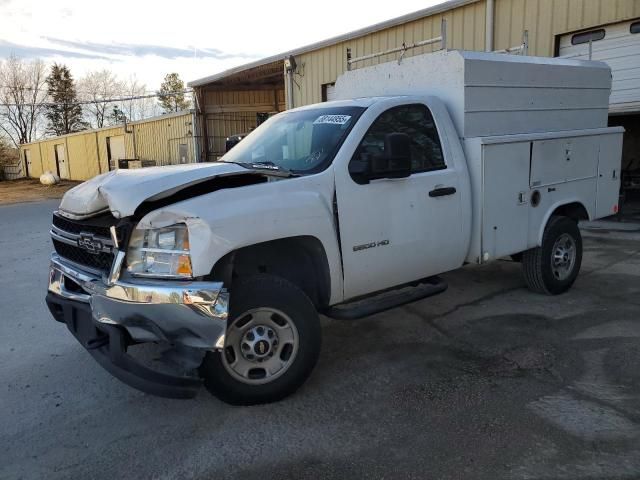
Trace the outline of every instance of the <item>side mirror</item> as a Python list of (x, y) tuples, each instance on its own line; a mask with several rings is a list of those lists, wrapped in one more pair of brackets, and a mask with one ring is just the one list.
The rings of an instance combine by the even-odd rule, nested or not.
[(384, 154), (379, 156), (374, 156), (371, 160), (370, 179), (383, 178), (403, 178), (408, 177), (411, 173), (411, 141), (409, 136), (404, 133), (390, 133), (385, 136), (385, 143)]
[(391, 133), (386, 135), (384, 141), (384, 153), (374, 154), (363, 152), (353, 158), (349, 165), (349, 172), (354, 180), (360, 184), (366, 184), (372, 179), (395, 178), (404, 178), (410, 176), (411, 172), (411, 142), (410, 138), (406, 133)]

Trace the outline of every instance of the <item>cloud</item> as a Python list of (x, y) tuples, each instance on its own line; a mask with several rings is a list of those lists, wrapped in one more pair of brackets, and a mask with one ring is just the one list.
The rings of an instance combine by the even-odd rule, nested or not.
[(7, 57), (11, 55), (15, 55), (19, 57), (33, 58), (38, 57), (43, 57), (60, 56), (81, 59), (103, 59), (108, 60), (108, 57), (94, 53), (85, 53), (61, 49), (23, 45), (14, 43), (0, 39), (0, 57)]
[(196, 49), (195, 51), (191, 49), (145, 44), (108, 43), (83, 42), (71, 41), (58, 38), (48, 37), (44, 37), (44, 39), (54, 44), (64, 47), (80, 50), (94, 54), (125, 56), (145, 56), (152, 55), (168, 59), (172, 59), (184, 57), (193, 57), (194, 53), (199, 58), (209, 58), (221, 60), (235, 58), (255, 58), (259, 55), (251, 55), (243, 53), (230, 53), (214, 48)]

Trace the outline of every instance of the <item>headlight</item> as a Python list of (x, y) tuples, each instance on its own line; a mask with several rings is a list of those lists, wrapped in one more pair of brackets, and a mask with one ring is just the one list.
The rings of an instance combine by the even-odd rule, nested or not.
[(127, 271), (136, 276), (174, 278), (192, 278), (192, 270), (189, 247), (188, 229), (185, 224), (177, 224), (169, 227), (156, 229), (135, 229), (130, 240), (127, 255)]

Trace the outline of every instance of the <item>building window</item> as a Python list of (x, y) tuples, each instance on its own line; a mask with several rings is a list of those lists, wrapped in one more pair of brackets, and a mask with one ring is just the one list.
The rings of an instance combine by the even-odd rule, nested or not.
[(571, 41), (572, 45), (576, 45), (581, 44), (588, 43), (591, 41), (596, 41), (601, 40), (605, 38), (605, 29), (599, 29), (597, 30), (591, 30), (593, 31), (579, 33), (572, 36)]
[(630, 33), (632, 34), (636, 34), (640, 33), (640, 21), (639, 21), (631, 24), (630, 29)]

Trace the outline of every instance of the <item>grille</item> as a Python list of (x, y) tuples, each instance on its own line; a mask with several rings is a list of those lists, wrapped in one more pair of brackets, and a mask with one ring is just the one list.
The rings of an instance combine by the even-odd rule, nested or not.
[[(78, 234), (82, 232), (91, 233), (101, 237), (110, 238), (110, 225), (100, 225), (75, 222), (62, 217), (54, 213), (53, 218), (53, 225), (62, 230), (69, 233)], [(113, 219), (113, 223), (115, 223), (115, 219)]]
[(95, 253), (89, 252), (86, 248), (82, 248), (76, 244), (81, 234), (88, 234), (100, 238), (103, 245), (112, 248), (110, 227), (120, 223), (116, 230), (117, 241), (125, 244), (129, 227), (129, 222), (120, 222), (110, 214), (106, 214), (80, 221), (71, 220), (61, 216), (54, 212), (53, 217), (53, 225), (57, 230), (58, 235), (65, 237), (68, 241), (62, 241), (54, 236), (52, 240), (55, 251), (62, 257), (74, 263), (92, 270), (108, 272), (111, 268), (115, 255), (108, 249)]
[(79, 247), (75, 246), (52, 239), (55, 251), (62, 257), (67, 259), (77, 264), (86, 266), (96, 270), (109, 271), (114, 259), (114, 255), (111, 253), (104, 253), (92, 254)]

